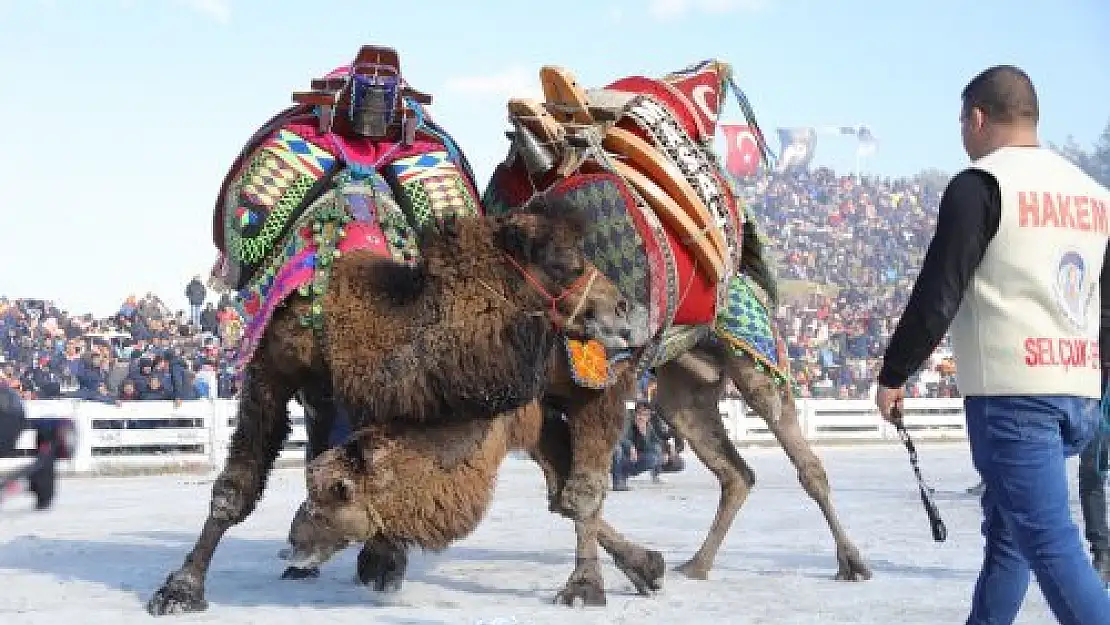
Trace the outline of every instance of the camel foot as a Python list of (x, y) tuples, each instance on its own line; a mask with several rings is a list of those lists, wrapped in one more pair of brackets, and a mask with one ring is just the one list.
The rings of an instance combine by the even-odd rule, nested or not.
[(605, 606), (607, 602), (605, 593), (601, 579), (583, 576), (572, 576), (563, 590), (556, 595), (554, 602), (560, 604), (571, 607), (578, 605), (591, 606)]
[(703, 581), (708, 579), (708, 568), (693, 559), (675, 568), (675, 570), (690, 579), (699, 580)]
[(560, 502), (561, 510), (575, 520), (588, 518), (596, 513), (600, 508), (608, 490), (609, 478), (606, 473), (575, 473), (566, 480), (561, 493)]
[(298, 580), (319, 578), (320, 572), (319, 567), (312, 567), (302, 568), (290, 566), (285, 569), (281, 576), (281, 579), (286, 580)]
[(367, 543), (360, 552), (357, 561), (357, 574), (361, 583), (379, 592), (397, 592), (401, 590), (407, 569), (407, 552), (402, 548), (394, 548), (378, 543)]
[(203, 588), (191, 576), (177, 572), (170, 575), (162, 586), (154, 594), (148, 602), (146, 607), (149, 614), (155, 616), (201, 612), (207, 610), (209, 604), (204, 598)]
[(614, 562), (633, 584), (639, 594), (646, 596), (653, 592), (661, 590), (665, 571), (665, 562), (661, 553), (653, 550), (645, 550), (644, 554), (640, 557), (625, 558), (615, 557)]
[(863, 581), (870, 580), (873, 574), (869, 567), (864, 561), (858, 550), (854, 546), (837, 549), (838, 571), (834, 580), (843, 581)]

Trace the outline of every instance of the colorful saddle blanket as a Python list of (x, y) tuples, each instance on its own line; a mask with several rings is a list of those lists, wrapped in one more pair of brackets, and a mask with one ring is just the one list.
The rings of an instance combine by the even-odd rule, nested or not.
[[(597, 226), (586, 240), (588, 256), (610, 279), (622, 287), (625, 296), (649, 308), (653, 332), (673, 325), (710, 323), (726, 300), (727, 280), (715, 283), (696, 271), (696, 262), (682, 234), (658, 217), (641, 196), (615, 172), (607, 172), (601, 162), (602, 173), (577, 172), (546, 191), (557, 196), (571, 193)], [(727, 65), (709, 61), (658, 80), (644, 77), (621, 78), (603, 89), (633, 94), (615, 125), (644, 139), (697, 194), (713, 221), (722, 229), (727, 249), (727, 276), (738, 269), (743, 220), (737, 201), (726, 181), (710, 145), (722, 96), (723, 73), (728, 71)], [(488, 212), (501, 212), (521, 206), (533, 192), (520, 159), (502, 164), (496, 169), (482, 200)], [(707, 85), (713, 87), (706, 97)], [(694, 102), (706, 105), (698, 109)]]
[(249, 142), (224, 181), (214, 218), (214, 240), (222, 255), (213, 271), (213, 280), (237, 291), (244, 329), (237, 360), (241, 365), (251, 358), (276, 308), (294, 293), (313, 299), (312, 312), (301, 323), (320, 328), (322, 308), (316, 300), (326, 292), (331, 263), (336, 255), (355, 250), (370, 250), (406, 263), (418, 259), (417, 233), (432, 221), (454, 216), (482, 214), (475, 183), (468, 163), (449, 136), (429, 119), (417, 102), (409, 103), (419, 114), (415, 140), (401, 143), (320, 132), (315, 114), (296, 106), (271, 120)]
[[(741, 272), (742, 236), (748, 214), (728, 181), (711, 145), (731, 72), (729, 65), (710, 59), (657, 79), (641, 76), (623, 77), (602, 89), (631, 95), (615, 125), (642, 138), (682, 175), (723, 233), (726, 246), (726, 278), (715, 284), (702, 276), (683, 237), (655, 214), (642, 197), (614, 172), (578, 172), (553, 184), (545, 193), (554, 198), (564, 197), (583, 210), (594, 227), (584, 240), (587, 256), (630, 300), (648, 307), (651, 331), (663, 333), (660, 348), (650, 363), (657, 366), (677, 356), (705, 336), (694, 327), (711, 327), (729, 346), (749, 354), (782, 381), (789, 381), (789, 366), (773, 320), (771, 306), (752, 279)], [(498, 165), (482, 199), (488, 213), (507, 212), (526, 203), (533, 191), (523, 163), (518, 159)]]

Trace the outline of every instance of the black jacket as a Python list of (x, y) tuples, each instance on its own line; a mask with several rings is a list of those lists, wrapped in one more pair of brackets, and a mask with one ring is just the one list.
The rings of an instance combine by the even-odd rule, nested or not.
[(203, 284), (195, 278), (186, 285), (185, 294), (190, 304), (196, 306), (200, 305), (204, 302), (206, 295), (206, 290)]

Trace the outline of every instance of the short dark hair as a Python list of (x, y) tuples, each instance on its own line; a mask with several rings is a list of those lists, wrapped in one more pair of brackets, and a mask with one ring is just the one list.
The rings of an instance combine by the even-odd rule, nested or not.
[(1035, 124), (1039, 121), (1039, 107), (1037, 95), (1031, 80), (1025, 72), (1016, 66), (1008, 65), (1000, 65), (986, 69), (969, 82), (962, 92), (965, 112), (978, 107), (988, 119), (1001, 123), (1010, 124), (1022, 121)]

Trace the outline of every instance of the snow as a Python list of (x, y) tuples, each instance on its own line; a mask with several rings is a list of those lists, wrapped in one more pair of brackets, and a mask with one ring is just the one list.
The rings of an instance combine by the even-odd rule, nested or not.
[[(208, 612), (160, 617), (174, 623), (354, 624), (419, 625), (445, 624), (536, 625), (551, 623), (697, 623), (829, 625), (842, 623), (919, 625), (964, 622), (981, 554), (978, 500), (962, 492), (977, 481), (964, 444), (918, 444), (922, 470), (933, 487), (950, 534), (947, 543), (933, 543), (904, 448), (892, 445), (818, 448), (834, 487), (834, 502), (848, 531), (874, 570), (874, 579), (859, 583), (832, 581), (836, 568), (832, 539), (817, 508), (802, 491), (784, 454), (777, 448), (741, 450), (757, 473), (757, 484), (724, 543), (709, 581), (691, 581), (669, 570), (661, 593), (641, 598), (605, 555), (603, 561), (609, 604), (602, 608), (566, 608), (549, 603), (572, 569), (574, 537), (570, 523), (547, 512), (541, 472), (528, 461), (510, 457), (503, 466), (494, 503), (477, 531), (442, 554), (412, 554), (407, 584), (399, 594), (378, 595), (354, 583), (354, 548), (329, 563), (315, 581), (281, 581), (278, 551), (283, 547), (290, 518), (304, 491), (299, 469), (276, 470), (255, 514), (228, 533), (215, 556), (207, 584)], [(29, 496), (7, 500), (0, 509), (0, 624), (125, 625), (152, 622), (143, 605), (191, 546), (208, 510), (210, 480), (188, 476), (68, 479), (62, 481), (54, 510), (34, 512)], [(690, 455), (685, 473), (664, 475), (664, 485), (634, 477), (631, 491), (609, 493), (606, 517), (629, 538), (663, 552), (670, 568), (682, 562), (695, 551), (713, 516), (718, 496), (717, 481)], [(1034, 582), (1018, 623), (1054, 623)]]

